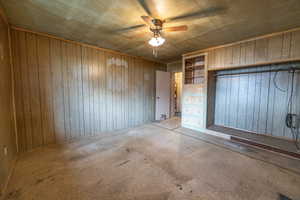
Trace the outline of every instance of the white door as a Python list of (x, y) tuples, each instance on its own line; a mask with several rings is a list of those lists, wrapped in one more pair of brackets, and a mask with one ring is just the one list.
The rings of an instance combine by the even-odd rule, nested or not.
[(169, 112), (170, 110), (170, 72), (156, 71), (156, 109), (155, 120), (163, 120), (169, 118), (170, 114)]

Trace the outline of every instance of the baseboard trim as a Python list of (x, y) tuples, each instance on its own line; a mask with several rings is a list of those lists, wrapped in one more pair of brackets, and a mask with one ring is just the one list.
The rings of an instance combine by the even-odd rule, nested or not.
[(282, 154), (288, 156), (292, 157), (293, 158), (300, 159), (300, 154), (275, 147), (274, 147), (270, 145), (264, 144), (247, 139), (242, 138), (234, 136), (231, 136), (231, 140), (234, 141), (241, 143), (242, 143), (253, 146), (270, 151)]

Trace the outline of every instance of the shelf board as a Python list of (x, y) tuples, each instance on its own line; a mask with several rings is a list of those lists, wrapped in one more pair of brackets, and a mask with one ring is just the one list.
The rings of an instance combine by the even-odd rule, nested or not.
[(199, 76), (187, 77), (184, 79), (193, 79), (200, 78), (204, 78), (204, 74), (203, 76)]
[(190, 66), (186, 66), (185, 70), (186, 68), (188, 70), (189, 69), (202, 68), (204, 69), (205, 65), (194, 65)]

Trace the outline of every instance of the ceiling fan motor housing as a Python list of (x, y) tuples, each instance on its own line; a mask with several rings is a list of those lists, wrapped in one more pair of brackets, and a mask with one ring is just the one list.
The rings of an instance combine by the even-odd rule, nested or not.
[(154, 26), (152, 27), (150, 27), (150, 29), (154, 34), (155, 35), (159, 35), (162, 30), (163, 26), (163, 22), (164, 23), (162, 20), (158, 19), (152, 19), (152, 22)]
[(152, 19), (152, 24), (153, 22), (154, 26), (162, 27), (163, 25), (163, 21), (159, 19)]

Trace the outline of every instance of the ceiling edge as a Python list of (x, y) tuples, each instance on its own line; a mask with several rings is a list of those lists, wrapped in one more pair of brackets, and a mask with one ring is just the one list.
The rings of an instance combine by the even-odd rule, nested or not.
[[(10, 25), (10, 28), (14, 30), (31, 33), (43, 36), (48, 37), (59, 40), (75, 44), (85, 47), (87, 47), (103, 51), (107, 52), (131, 57), (136, 58), (142, 59), (147, 61), (154, 62), (160, 64), (166, 65), (167, 63), (159, 61), (153, 59), (153, 60), (151, 59), (139, 56), (137, 56), (125, 53), (118, 51), (105, 48), (99, 47), (95, 45), (85, 43), (72, 40), (66, 39), (62, 37), (56, 36), (51, 34), (45, 33), (40, 32), (31, 30), (17, 26), (13, 25)], [(0, 9), (0, 13), (1, 15), (1, 11)]]
[(271, 33), (259, 36), (253, 37), (247, 39), (241, 40), (234, 42), (226, 44), (215, 46), (203, 49), (197, 50), (192, 52), (186, 53), (182, 55), (184, 57), (194, 55), (196, 54), (205, 52), (220, 48), (222, 48), (239, 44), (256, 40), (267, 38), (278, 35), (282, 34), (296, 31), (300, 30), (300, 27), (296, 27), (298, 28), (294, 28), (283, 31)]

